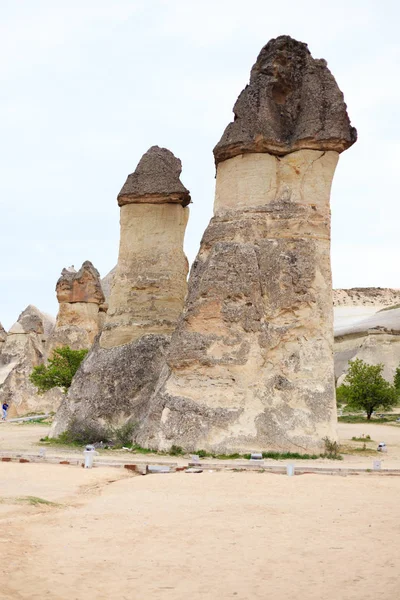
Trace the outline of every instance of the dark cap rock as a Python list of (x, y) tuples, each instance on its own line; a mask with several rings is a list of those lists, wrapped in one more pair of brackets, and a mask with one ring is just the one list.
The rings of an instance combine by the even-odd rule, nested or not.
[(100, 274), (90, 261), (85, 261), (78, 272), (72, 267), (63, 269), (61, 276), (58, 280), (56, 286), (56, 290), (57, 298), (59, 303), (65, 302), (70, 303), (80, 302), (102, 304), (105, 300), (100, 281)]
[(181, 182), (180, 177), (182, 169), (181, 161), (175, 157), (173, 153), (167, 149), (153, 146), (141, 158), (134, 173), (130, 174), (127, 179), (118, 196), (118, 202), (119, 206), (131, 203), (179, 203), (186, 207), (190, 202), (190, 196), (189, 192)]
[(215, 164), (243, 153), (265, 152), (277, 155), (282, 155), (301, 149), (330, 150), (342, 152), (352, 145), (357, 139), (356, 129), (351, 126), (343, 96), (325, 60), (312, 58), (306, 44), (295, 40), (288, 36), (281, 36), (269, 41), (262, 49), (251, 71), (250, 82), (240, 94), (233, 108), (235, 117), (233, 122), (228, 125), (214, 150)]

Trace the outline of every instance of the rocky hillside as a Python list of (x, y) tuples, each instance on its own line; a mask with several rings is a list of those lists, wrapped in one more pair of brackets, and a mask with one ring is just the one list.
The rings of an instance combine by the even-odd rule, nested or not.
[(400, 289), (369, 287), (371, 288), (362, 288), (340, 289), (333, 290), (333, 299), (334, 307), (351, 306), (361, 306), (376, 307), (377, 310), (384, 307), (389, 307), (400, 303)]
[(371, 364), (384, 363), (384, 375), (388, 380), (392, 380), (396, 369), (400, 364), (400, 290), (384, 288), (354, 288), (349, 290), (334, 290), (335, 336), (334, 350), (335, 356), (335, 374), (338, 384), (342, 382), (348, 367), (348, 361), (359, 358)]

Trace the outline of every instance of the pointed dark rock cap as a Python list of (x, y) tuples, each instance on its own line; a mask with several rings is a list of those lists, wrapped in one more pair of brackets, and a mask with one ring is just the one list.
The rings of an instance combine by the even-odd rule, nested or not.
[(100, 274), (90, 261), (85, 261), (78, 272), (73, 267), (63, 268), (61, 276), (56, 283), (56, 291), (58, 302), (74, 303), (77, 302), (101, 304), (105, 301), (100, 280)]
[(281, 36), (269, 41), (262, 49), (251, 71), (250, 82), (240, 94), (233, 108), (235, 117), (233, 122), (228, 125), (214, 151), (216, 164), (234, 156), (244, 153), (265, 152), (278, 155), (282, 155), (301, 149), (332, 150), (342, 152), (352, 145), (357, 139), (356, 129), (351, 126), (343, 96), (325, 60), (312, 58), (306, 44), (295, 40), (288, 36)]
[(190, 196), (189, 192), (181, 182), (180, 177), (182, 169), (181, 161), (175, 157), (173, 153), (167, 149), (156, 146), (152, 146), (141, 158), (134, 173), (130, 174), (127, 179), (118, 196), (118, 202), (119, 206), (130, 203), (179, 203), (186, 207), (190, 202)]

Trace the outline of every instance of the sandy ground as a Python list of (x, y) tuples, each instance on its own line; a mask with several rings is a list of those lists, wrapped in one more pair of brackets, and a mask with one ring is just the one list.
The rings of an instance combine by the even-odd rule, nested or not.
[[(242, 472), (132, 476), (122, 470), (110, 469), (84, 470), (77, 467), (51, 465), (0, 463), (0, 496), (3, 500), (0, 513), (0, 558), (2, 566), (0, 598), (10, 600), (115, 600), (216, 600), (234, 599), (315, 600), (392, 600), (400, 597), (400, 526), (398, 518), (399, 478), (368, 475), (347, 477), (314, 475), (289, 476)], [(34, 495), (62, 504), (57, 506), (13, 504), (15, 497)]]

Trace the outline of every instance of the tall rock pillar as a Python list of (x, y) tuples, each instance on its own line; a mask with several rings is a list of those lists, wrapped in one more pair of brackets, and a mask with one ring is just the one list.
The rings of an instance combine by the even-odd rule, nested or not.
[(118, 203), (121, 208), (120, 223), (121, 231), (118, 263), (111, 290), (106, 322), (100, 340), (100, 347), (111, 348), (128, 343), (150, 333), (169, 334), (173, 331), (182, 309), (187, 289), (188, 262), (183, 252), (183, 240), (188, 218), (188, 209), (183, 208), (191, 201), (189, 193), (180, 181), (181, 163), (169, 150), (153, 146), (141, 159), (134, 173), (128, 176), (127, 180), (118, 196)]
[(59, 307), (55, 326), (46, 344), (46, 355), (51, 358), (53, 350), (58, 347), (67, 345), (74, 349), (90, 348), (96, 336), (101, 329), (104, 314), (103, 310), (105, 298), (101, 286), (99, 273), (90, 261), (85, 261), (77, 272), (73, 267), (64, 268), (56, 285), (56, 291)]
[(66, 398), (56, 416), (52, 431), (54, 437), (72, 425), (90, 427), (120, 426), (129, 421), (140, 421), (147, 408), (165, 363), (165, 353), (183, 306), (187, 288), (188, 263), (183, 251), (183, 238), (188, 218), (190, 197), (189, 192), (180, 181), (181, 163), (169, 150), (155, 146), (144, 154), (133, 174), (129, 175), (118, 197), (118, 202), (121, 208), (120, 222), (121, 230), (118, 264), (113, 277), (104, 328), (77, 373)]
[(227, 128), (214, 150), (217, 169), (214, 215), (203, 237), (200, 250), (191, 271), (187, 302), (167, 355), (168, 369), (151, 403), (151, 410), (138, 436), (140, 444), (165, 450), (175, 443), (189, 450), (203, 449), (219, 452), (242, 452), (254, 450), (322, 451), (324, 436), (336, 439), (336, 410), (333, 367), (333, 323), (330, 254), (330, 189), (339, 154), (356, 141), (356, 131), (350, 125), (342, 95), (324, 60), (314, 60), (305, 44), (282, 36), (269, 42), (261, 51), (251, 72), (250, 83), (241, 93), (234, 107), (235, 119)]

